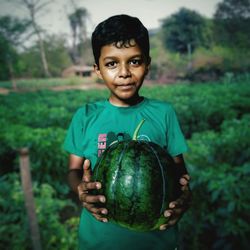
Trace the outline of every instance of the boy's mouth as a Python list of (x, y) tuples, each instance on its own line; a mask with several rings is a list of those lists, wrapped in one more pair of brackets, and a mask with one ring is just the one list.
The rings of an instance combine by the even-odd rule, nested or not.
[(115, 85), (119, 87), (120, 86), (134, 86), (135, 84), (134, 82), (130, 82), (124, 83), (126, 82), (122, 83), (118, 83)]
[(134, 84), (132, 83), (128, 84), (117, 84), (116, 87), (120, 89), (127, 90), (125, 89), (130, 89), (134, 87)]

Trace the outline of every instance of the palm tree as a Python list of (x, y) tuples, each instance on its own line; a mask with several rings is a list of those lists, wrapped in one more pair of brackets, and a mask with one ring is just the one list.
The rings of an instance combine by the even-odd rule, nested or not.
[(38, 0), (35, 1), (31, 0), (23, 0), (20, 2), (24, 3), (25, 7), (28, 9), (31, 21), (31, 24), (33, 28), (36, 35), (37, 35), (40, 53), (42, 63), (44, 71), (45, 76), (47, 77), (51, 76), (49, 69), (46, 55), (45, 50), (44, 43), (42, 37), (42, 31), (38, 24), (37, 23), (36, 17), (37, 13), (47, 5), (51, 2), (50, 1)]
[(84, 8), (76, 8), (74, 12), (68, 16), (72, 33), (73, 38), (72, 47), (72, 58), (75, 64), (79, 62), (80, 54), (78, 46), (79, 45), (83, 47), (84, 45), (84, 43), (87, 39), (87, 32), (86, 23), (89, 16), (88, 11)]

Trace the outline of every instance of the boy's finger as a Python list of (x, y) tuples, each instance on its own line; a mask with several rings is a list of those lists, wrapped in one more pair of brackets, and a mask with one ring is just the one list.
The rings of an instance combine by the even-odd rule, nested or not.
[(78, 192), (81, 193), (88, 193), (89, 190), (100, 189), (101, 187), (101, 183), (99, 182), (83, 182), (79, 184), (78, 187)]
[(162, 230), (166, 230), (168, 227), (168, 225), (166, 224), (162, 224), (164, 225), (161, 225), (159, 229)]
[(164, 216), (168, 218), (172, 215), (172, 210), (167, 210), (164, 212)]
[(91, 165), (89, 160), (87, 159), (85, 159), (83, 166), (83, 175), (82, 180), (86, 182), (89, 182), (91, 179)]
[(88, 194), (90, 190), (99, 189), (101, 188), (101, 184), (98, 182), (83, 182), (79, 184), (77, 188), (78, 190), (78, 194), (80, 202), (81, 201), (85, 201), (86, 197)]
[(89, 190), (100, 189), (101, 187), (101, 183), (99, 182), (88, 182), (84, 184), (86, 185), (85, 186), (87, 190)]
[(85, 202), (90, 203), (100, 203), (98, 202), (104, 203), (106, 200), (104, 196), (94, 195), (86, 195), (85, 198)]
[(190, 180), (190, 176), (188, 175), (182, 175), (180, 179), (180, 184), (183, 185), (188, 185), (188, 184)]
[(173, 201), (169, 203), (169, 207), (170, 209), (174, 209), (177, 205), (178, 204), (178, 200), (174, 201)]
[(167, 227), (173, 226), (178, 222), (178, 218), (177, 217), (173, 219), (170, 219), (167, 225), (169, 226)]
[(190, 176), (187, 174), (183, 175), (182, 177), (188, 180), (189, 182), (190, 180)]
[(104, 218), (97, 214), (93, 214), (94, 217), (98, 220), (105, 223), (109, 221), (108, 220), (107, 218)]
[(108, 214), (108, 210), (105, 208), (98, 208), (92, 205), (93, 206), (89, 206), (88, 210), (93, 214), (103, 215), (101, 216), (106, 215)]

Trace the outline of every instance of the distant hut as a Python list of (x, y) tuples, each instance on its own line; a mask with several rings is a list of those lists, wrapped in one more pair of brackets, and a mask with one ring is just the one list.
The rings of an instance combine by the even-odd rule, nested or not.
[(63, 70), (62, 75), (62, 77), (66, 77), (64, 78), (77, 76), (80, 77), (91, 77), (95, 74), (94, 73), (93, 67), (84, 65), (84, 66), (77, 65), (73, 65)]

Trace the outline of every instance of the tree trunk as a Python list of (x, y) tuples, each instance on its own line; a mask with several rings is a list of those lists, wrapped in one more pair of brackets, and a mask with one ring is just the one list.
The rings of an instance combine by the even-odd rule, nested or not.
[(30, 4), (29, 6), (28, 4), (28, 10), (29, 8), (32, 24), (32, 25), (36, 34), (38, 38), (39, 47), (41, 59), (43, 67), (45, 77), (50, 77), (51, 75), (49, 69), (47, 60), (45, 51), (43, 39), (42, 40), (40, 29), (39, 29), (35, 19), (35, 8), (34, 4)]
[(22, 186), (24, 194), (26, 210), (27, 211), (30, 230), (33, 249), (34, 250), (42, 250), (42, 248), (40, 238), (39, 228), (36, 215), (35, 209), (34, 196), (33, 197), (32, 183), (30, 171), (29, 160), (29, 152), (27, 148), (23, 148), (19, 150), (20, 158), (20, 166), (21, 178)]
[(49, 71), (48, 64), (45, 51), (44, 44), (40, 34), (40, 32), (36, 31), (38, 38), (39, 46), (40, 50), (40, 54), (43, 66), (45, 76), (48, 77), (52, 76), (51, 75)]
[(192, 63), (192, 47), (190, 43), (187, 44), (188, 59), (188, 63), (187, 68), (188, 72), (192, 71), (193, 66)]
[(12, 63), (9, 59), (8, 61), (8, 67), (10, 75), (10, 79), (12, 84), (12, 88), (13, 90), (17, 90), (17, 86), (16, 81), (14, 75), (14, 71)]
[(74, 64), (78, 64), (79, 59), (77, 58), (79, 58), (79, 54), (77, 50), (77, 29), (75, 26), (74, 28), (72, 27), (73, 38), (72, 47), (72, 59)]

